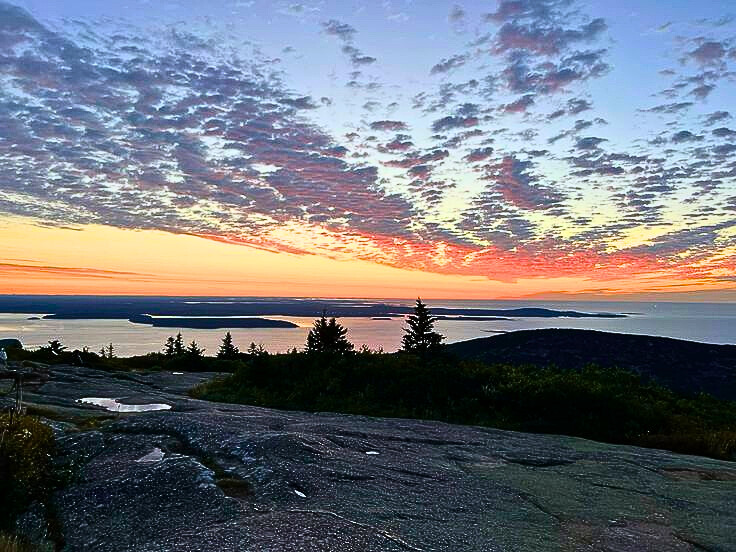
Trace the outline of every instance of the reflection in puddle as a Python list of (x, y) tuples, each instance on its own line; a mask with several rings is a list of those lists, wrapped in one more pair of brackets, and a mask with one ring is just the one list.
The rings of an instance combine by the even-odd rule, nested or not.
[(161, 403), (141, 404), (126, 404), (120, 403), (117, 399), (109, 398), (83, 398), (78, 400), (79, 402), (96, 405), (104, 408), (109, 411), (118, 412), (141, 412), (171, 409), (171, 405)]

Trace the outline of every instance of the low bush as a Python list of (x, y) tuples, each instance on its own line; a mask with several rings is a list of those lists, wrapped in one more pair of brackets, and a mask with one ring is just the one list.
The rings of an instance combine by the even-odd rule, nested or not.
[(52, 430), (36, 418), (29, 416), (16, 417), (11, 421), (9, 414), (0, 414), (0, 498), (0, 530), (11, 529), (16, 516), (21, 513), (35, 500), (44, 500), (52, 489), (54, 482), (52, 455), (54, 448), (54, 439)]
[(351, 354), (316, 354), (294, 353), (250, 358), (240, 363), (234, 374), (198, 386), (190, 392), (198, 398), (294, 410), (329, 411), (381, 416), (433, 419), (457, 423), (489, 426), (522, 431), (564, 434), (614, 443), (624, 443), (670, 449), (679, 452), (729, 459), (736, 456), (736, 403), (717, 400), (710, 396), (682, 397), (629, 371), (588, 367), (580, 371), (515, 365), (488, 365), (474, 361), (462, 361), (438, 355), (428, 358), (405, 353), (387, 354), (362, 352)]

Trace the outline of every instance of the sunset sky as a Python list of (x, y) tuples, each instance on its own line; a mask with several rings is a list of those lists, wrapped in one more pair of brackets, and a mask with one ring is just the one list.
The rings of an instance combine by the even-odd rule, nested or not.
[(97, 0), (0, 0), (0, 293), (64, 293), (363, 297), (496, 298), (568, 298), (736, 300), (736, 4), (720, 0), (663, 2), (632, 0), (370, 1), (172, 0), (104, 2)]

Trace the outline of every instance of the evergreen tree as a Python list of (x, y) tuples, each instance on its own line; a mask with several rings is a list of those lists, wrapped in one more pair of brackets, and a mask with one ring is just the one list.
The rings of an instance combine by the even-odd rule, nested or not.
[(46, 349), (55, 355), (58, 355), (67, 349), (67, 347), (63, 346), (60, 340), (55, 339), (48, 342), (48, 346), (44, 347), (41, 347), (41, 349)]
[(99, 354), (102, 359), (106, 358), (107, 351), (106, 353), (106, 348), (103, 346), (100, 351)]
[(174, 355), (181, 355), (185, 353), (185, 349), (183, 339), (181, 332), (176, 335), (174, 342)]
[(257, 345), (252, 341), (247, 350), (248, 355), (257, 356), (264, 355), (268, 354), (265, 348), (262, 343)]
[(231, 333), (228, 331), (225, 335), (217, 355), (217, 358), (222, 359), (227, 359), (231, 360), (236, 358), (239, 353), (238, 348), (234, 345)]
[(175, 341), (173, 336), (169, 336), (166, 341), (164, 348), (164, 354), (169, 357), (173, 357), (175, 354)]
[(112, 343), (110, 343), (107, 348), (107, 358), (110, 359), (114, 358), (114, 348)]
[(436, 318), (432, 316), (426, 305), (418, 298), (414, 309), (414, 313), (407, 318), (408, 325), (405, 329), (405, 334), (402, 339), (402, 350), (408, 352), (422, 354), (438, 349), (445, 337), (434, 331), (434, 326)]
[(191, 357), (196, 358), (203, 358), (205, 350), (199, 347), (197, 343), (193, 340), (189, 345), (186, 350), (186, 354)]
[(354, 345), (347, 340), (347, 329), (342, 325), (333, 317), (328, 321), (324, 315), (315, 321), (313, 327), (309, 332), (306, 343), (306, 351), (310, 353), (319, 352), (334, 353), (343, 354), (354, 350)]

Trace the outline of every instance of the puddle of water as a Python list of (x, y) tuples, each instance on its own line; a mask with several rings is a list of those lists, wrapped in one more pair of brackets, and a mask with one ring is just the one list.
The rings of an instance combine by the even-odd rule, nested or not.
[(157, 446), (154, 450), (137, 460), (136, 462), (143, 463), (155, 463), (160, 461), (163, 459), (164, 455), (163, 451), (159, 448)]
[(109, 411), (118, 412), (141, 412), (171, 409), (171, 405), (161, 403), (139, 404), (126, 404), (120, 403), (117, 399), (109, 398), (83, 398), (78, 400), (78, 402), (96, 405), (104, 408)]

